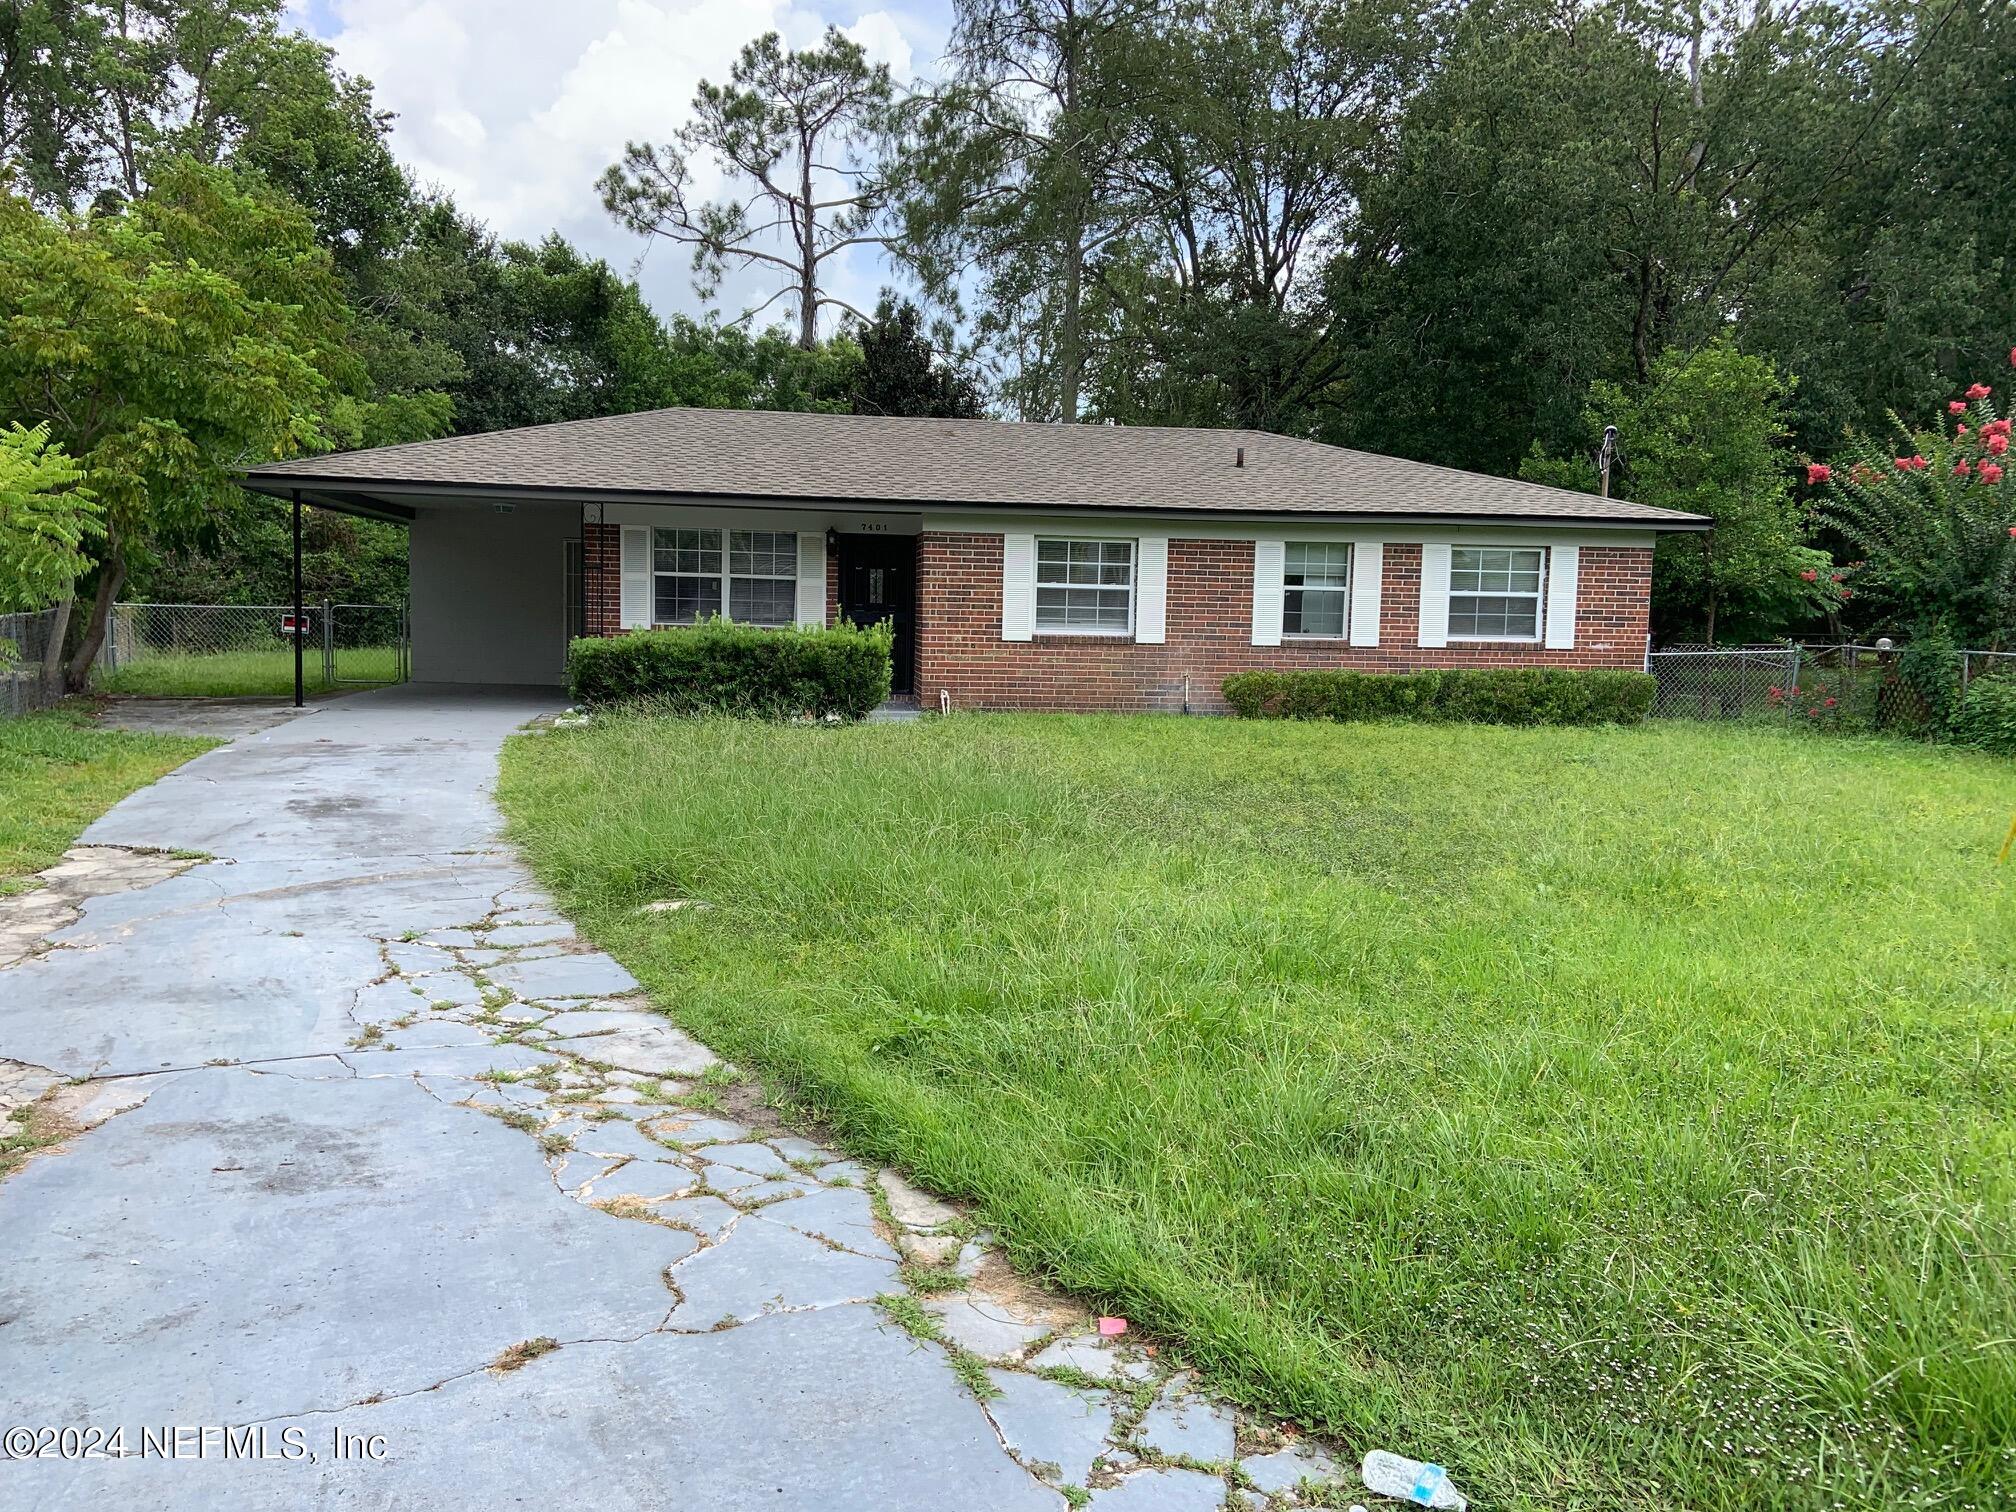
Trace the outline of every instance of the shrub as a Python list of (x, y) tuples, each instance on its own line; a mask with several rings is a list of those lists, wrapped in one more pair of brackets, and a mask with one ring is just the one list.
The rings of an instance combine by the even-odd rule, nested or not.
[(570, 645), (566, 667), (573, 700), (588, 707), (647, 702), (674, 713), (722, 712), (763, 718), (828, 717), (859, 719), (886, 700), (891, 688), (893, 631), (886, 625), (865, 629), (849, 625), (831, 629), (760, 629), (716, 620), (688, 628), (635, 632), (618, 637), (577, 639)]
[(1922, 728), (1938, 731), (1949, 727), (1958, 707), (1963, 668), (1962, 657), (1954, 637), (1944, 622), (1936, 620), (1917, 626), (1897, 655), (1897, 677), (1912, 698), (1897, 701), (1892, 722), (1907, 728)]
[(1650, 675), (1637, 671), (1509, 668), (1386, 673), (1329, 670), (1240, 672), (1225, 680), (1222, 691), (1236, 713), (1247, 718), (1325, 719), (1343, 721), (1402, 719), (1524, 725), (1636, 724), (1650, 713), (1656, 684)]
[(1952, 725), (1952, 734), (1955, 741), (1997, 754), (2016, 755), (2016, 676), (1984, 676), (1971, 681), (1962, 697)]

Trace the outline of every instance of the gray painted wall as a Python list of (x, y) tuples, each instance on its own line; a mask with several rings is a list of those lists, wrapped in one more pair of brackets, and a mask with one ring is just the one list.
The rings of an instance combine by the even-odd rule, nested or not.
[(562, 683), (566, 640), (564, 583), (565, 542), (580, 536), (579, 505), (519, 504), (508, 513), (498, 513), (490, 503), (473, 501), (421, 506), (411, 526), (409, 544), (413, 676), (416, 681), (556, 685)]

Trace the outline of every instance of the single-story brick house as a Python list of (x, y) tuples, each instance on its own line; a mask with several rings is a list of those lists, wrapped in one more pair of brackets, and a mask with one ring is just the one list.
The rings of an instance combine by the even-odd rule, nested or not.
[(352, 452), (256, 467), (246, 486), (267, 494), (409, 523), (413, 675), (441, 682), (559, 683), (568, 639), (720, 615), (769, 627), (892, 620), (897, 627), (896, 690), (959, 708), (1218, 710), (1224, 676), (1250, 668), (1348, 667), (1372, 670), (1509, 665), (1640, 667), (1646, 651), (1652, 549), (1657, 532), (1705, 530), (1706, 518), (1251, 431), (1028, 424), (674, 408)]

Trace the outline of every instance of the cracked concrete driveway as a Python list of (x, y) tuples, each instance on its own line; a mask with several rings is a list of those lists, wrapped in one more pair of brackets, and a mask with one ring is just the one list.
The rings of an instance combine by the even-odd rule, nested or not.
[[(0, 1501), (11, 1507), (487, 1507), (572, 1497), (602, 1507), (1056, 1509), (1085, 1487), (1095, 1507), (1291, 1506), (1298, 1481), (1335, 1471), (1318, 1451), (1273, 1441), (1194, 1392), (1187, 1376), (1092, 1334), (1082, 1311), (1022, 1287), (953, 1209), (719, 1100), (729, 1069), (644, 1004), (621, 965), (580, 943), (501, 840), (489, 792), (503, 738), (552, 704), (540, 695), (405, 687), (338, 700), (201, 757), (106, 814), (39, 891), (0, 901), (0, 1100), (53, 1142), (0, 1184), (0, 1430)], [(911, 1299), (900, 1261), (930, 1264), (968, 1289)]]

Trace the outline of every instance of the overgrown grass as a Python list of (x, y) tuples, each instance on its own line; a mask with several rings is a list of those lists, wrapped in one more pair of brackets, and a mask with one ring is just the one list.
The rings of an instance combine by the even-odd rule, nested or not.
[[(1999, 1505), (2016, 1479), (2016, 870), (1992, 864), (2016, 798), (2011, 765), (1922, 747), (1686, 726), (1580, 731), (1005, 716), (835, 730), (617, 719), (511, 743), (500, 794), (539, 874), (685, 1025), (829, 1117), (850, 1149), (972, 1198), (1018, 1259), (1179, 1340), (1223, 1387), (1345, 1437), (1442, 1461), (1484, 1505), (1538, 1508)], [(639, 915), (637, 905), (673, 895), (712, 907)]]
[(69, 705), (17, 718), (0, 719), (0, 896), (23, 889), (26, 877), (56, 862), (86, 826), (123, 797), (220, 742), (210, 739), (124, 732), (93, 727), (88, 720), (88, 706)]
[[(132, 696), (186, 697), (291, 696), (294, 688), (294, 657), (289, 647), (192, 655), (157, 654), (132, 661), (113, 671), (100, 671), (93, 680), (97, 691)], [(343, 648), (336, 653), (336, 674), (339, 679), (392, 681), (397, 664), (397, 647), (390, 646)], [(334, 686), (325, 678), (321, 647), (313, 646), (304, 661), (305, 687), (312, 692), (327, 692)]]

